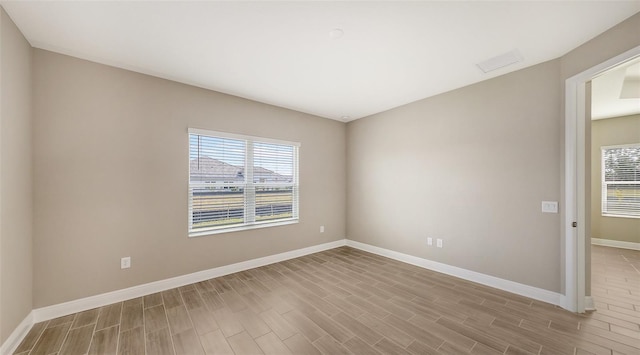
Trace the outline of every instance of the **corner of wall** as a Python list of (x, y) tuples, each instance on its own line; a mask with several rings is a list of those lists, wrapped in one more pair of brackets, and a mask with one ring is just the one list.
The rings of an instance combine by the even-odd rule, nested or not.
[(0, 220), (0, 261), (0, 345), (0, 353), (5, 353), (21, 335), (31, 327), (30, 315), (33, 307), (32, 238), (33, 214), (32, 187), (32, 90), (32, 53), (31, 46), (3, 8), (0, 7)]

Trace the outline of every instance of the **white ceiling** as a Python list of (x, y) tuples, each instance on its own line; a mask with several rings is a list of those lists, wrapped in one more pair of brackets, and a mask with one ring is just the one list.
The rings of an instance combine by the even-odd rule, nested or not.
[[(639, 11), (640, 1), (488, 1), (339, 2), (319, 1), (280, 2), (144, 1), (116, 2), (0, 1), (2, 5), (23, 33), (32, 46), (251, 99), (328, 118), (349, 121), (559, 57)], [(476, 63), (507, 52), (517, 48), (524, 58), (523, 62), (485, 74), (476, 67)], [(330, 36), (333, 29), (342, 29), (344, 36), (337, 38)]]
[[(640, 58), (637, 58), (609, 70), (592, 80), (592, 102), (591, 113), (592, 119), (601, 119), (618, 117), (636, 114), (640, 114)], [(625, 97), (622, 93), (625, 82), (626, 81), (633, 98)]]

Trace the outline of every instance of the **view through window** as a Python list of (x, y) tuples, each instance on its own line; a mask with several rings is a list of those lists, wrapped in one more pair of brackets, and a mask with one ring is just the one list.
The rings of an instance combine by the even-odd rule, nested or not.
[(635, 144), (631, 145), (602, 147), (602, 215), (607, 216), (640, 218), (640, 144)]
[(235, 135), (224, 133), (191, 129), (189, 135), (189, 235), (198, 235), (233, 230), (258, 227), (298, 221), (298, 143), (278, 141), (268, 139)]

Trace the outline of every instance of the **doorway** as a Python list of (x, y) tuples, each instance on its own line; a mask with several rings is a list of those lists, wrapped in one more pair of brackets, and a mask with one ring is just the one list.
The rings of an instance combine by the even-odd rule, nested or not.
[[(590, 230), (586, 237), (591, 239), (591, 248), (587, 242), (587, 270), (591, 270), (591, 277), (587, 279), (586, 294), (591, 296), (594, 302), (593, 307), (600, 313), (608, 314), (618, 319), (634, 313), (634, 293), (640, 280), (640, 271), (636, 266), (640, 255), (640, 185), (637, 173), (640, 168), (640, 58), (634, 58), (607, 70), (591, 80), (591, 111), (590, 130), (591, 138), (590, 161), (590, 173), (591, 187), (589, 192), (591, 201), (590, 216)], [(587, 301), (587, 310), (591, 307)]]
[(572, 77), (565, 81), (565, 133), (564, 210), (562, 233), (564, 241), (564, 296), (560, 303), (562, 307), (571, 311), (580, 313), (593, 308), (593, 300), (590, 296), (590, 264), (588, 260), (590, 256), (590, 237), (588, 232), (590, 227), (590, 212), (587, 208), (590, 204), (590, 173), (587, 168), (590, 164), (590, 135), (586, 135), (590, 130), (589, 112), (587, 107), (590, 97), (588, 90), (589, 84), (592, 79), (610, 69), (635, 58), (640, 57), (640, 45)]

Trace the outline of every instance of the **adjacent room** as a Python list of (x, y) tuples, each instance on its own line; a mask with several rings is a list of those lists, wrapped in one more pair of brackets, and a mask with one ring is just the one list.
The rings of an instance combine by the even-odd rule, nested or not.
[(253, 1), (0, 1), (0, 354), (639, 354), (640, 347), (640, 1)]
[[(591, 257), (592, 283), (590, 289), (594, 299), (594, 308), (602, 313), (617, 311), (623, 313), (636, 310), (626, 297), (636, 295), (639, 288), (638, 277), (640, 270), (638, 263), (640, 232), (640, 205), (634, 202), (639, 194), (638, 175), (640, 160), (640, 101), (640, 59), (634, 59), (613, 67), (595, 78), (591, 82), (591, 158), (591, 197)], [(634, 312), (628, 315), (638, 316)]]

